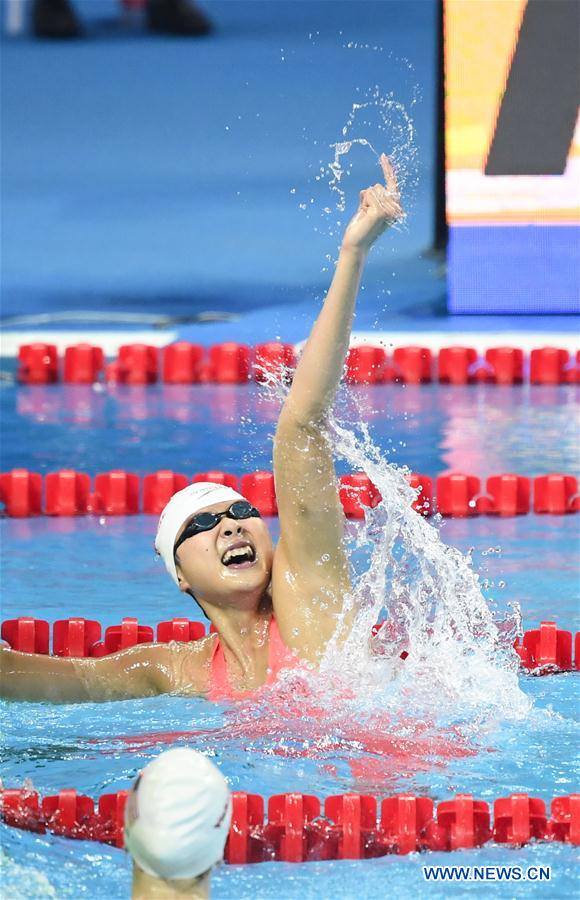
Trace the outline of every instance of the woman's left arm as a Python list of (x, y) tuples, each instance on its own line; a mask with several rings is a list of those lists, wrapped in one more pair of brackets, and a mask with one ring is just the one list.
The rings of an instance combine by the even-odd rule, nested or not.
[(377, 185), (362, 192), (360, 206), (345, 233), (334, 277), (323, 306), (299, 361), (290, 390), (279, 419), (274, 446), (274, 468), (281, 534), (274, 561), (272, 588), (275, 614), (283, 640), (301, 656), (315, 661), (336, 630), (338, 618), (342, 614), (344, 594), (351, 588), (343, 540), (344, 519), (339, 499), (332, 453), (323, 429), (324, 419), (334, 400), (348, 349), (357, 292), (367, 253), (379, 235), (402, 216), (395, 175), (385, 155), (380, 158), (387, 186)]

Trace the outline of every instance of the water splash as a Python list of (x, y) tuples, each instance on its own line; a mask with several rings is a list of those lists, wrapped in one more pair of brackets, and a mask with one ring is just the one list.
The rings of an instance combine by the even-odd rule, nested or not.
[[(352, 422), (353, 396), (348, 394), (349, 420), (343, 422), (336, 413), (327, 418), (327, 432), (336, 457), (346, 462), (351, 471), (365, 471), (383, 498), (376, 508), (367, 510), (365, 521), (356, 529), (349, 552), (351, 560), (364, 553), (366, 566), (353, 580), (353, 590), (345, 600), (343, 617), (354, 615), (354, 624), (346, 642), (332, 641), (325, 652), (318, 675), (311, 675), (311, 685), (327, 708), (335, 711), (340, 696), (340, 717), (374, 717), (379, 709), (392, 725), (412, 717), (419, 722), (465, 728), (467, 734), (487, 722), (526, 716), (531, 704), (518, 683), (519, 662), (512, 643), (522, 626), (517, 605), (505, 621), (496, 621), (484, 595), (478, 574), (474, 571), (471, 556), (442, 543), (439, 516), (430, 522), (411, 508), (418, 492), (408, 484), (409, 469), (387, 461), (373, 441), (366, 422)], [(371, 639), (374, 623), (387, 619), (384, 627)], [(403, 650), (409, 655), (403, 660), (399, 657)], [(272, 386), (279, 396), (283, 388)]]
[[(331, 145), (335, 152), (334, 159), (327, 166), (332, 175), (329, 187), (338, 194), (337, 210), (343, 211), (345, 207), (345, 197), (340, 185), (344, 173), (349, 171), (348, 164), (346, 170), (342, 167), (341, 158), (349, 153), (353, 145), (358, 144), (369, 148), (378, 160), (381, 151), (387, 152), (395, 168), (400, 188), (409, 194), (409, 189), (416, 179), (417, 151), (413, 118), (403, 103), (396, 99), (392, 91), (386, 94), (382, 94), (378, 85), (368, 90), (361, 100), (353, 103), (347, 120), (342, 130), (343, 141)], [(378, 151), (366, 137), (354, 137), (353, 132), (360, 134), (364, 129), (376, 132), (375, 142), (387, 140), (387, 146), (381, 146)], [(418, 95), (415, 90), (410, 104), (412, 108), (417, 101)], [(374, 123), (368, 117), (374, 114)]]
[[(358, 433), (331, 417), (329, 425), (335, 452), (353, 469), (363, 469), (382, 494), (382, 502), (368, 513), (355, 541), (359, 548), (365, 544), (371, 562), (355, 583), (344, 612), (356, 610), (355, 625), (345, 646), (330, 645), (321, 668), (326, 673), (339, 671), (352, 683), (358, 682), (366, 705), (374, 706), (378, 701), (395, 711), (413, 711), (417, 715), (438, 711), (438, 718), (454, 721), (525, 715), (530, 705), (517, 684), (518, 659), (511, 645), (520, 625), (518, 609), (506, 622), (495, 623), (470, 558), (442, 542), (439, 528), (411, 509), (418, 492), (407, 483), (408, 469), (385, 461), (371, 439), (366, 423), (359, 423)], [(371, 627), (387, 613), (387, 624), (368, 645)], [(409, 654), (403, 663), (400, 659), (401, 649)]]
[[(378, 84), (367, 90), (352, 104), (341, 132), (341, 139), (328, 145), (333, 154), (329, 160), (319, 159), (317, 172), (308, 182), (309, 196), (301, 196), (298, 205), (310, 219), (313, 215), (318, 219), (313, 230), (335, 237), (341, 236), (344, 223), (343, 219), (345, 212), (354, 213), (358, 199), (358, 190), (369, 186), (370, 181), (382, 181), (382, 173), (375, 169), (382, 151), (388, 154), (394, 166), (407, 210), (412, 206), (414, 193), (418, 180), (418, 155), (413, 118), (410, 111), (419, 100), (418, 88), (413, 88), (409, 108), (394, 96), (393, 92), (383, 93)], [(371, 153), (373, 169), (368, 168), (368, 160), (357, 158), (355, 171), (355, 156), (351, 154), (354, 148)], [(346, 182), (352, 176), (356, 184), (351, 197)], [(327, 262), (333, 262), (333, 254), (327, 254)], [(358, 170), (365, 173), (362, 181)], [(399, 223), (395, 228), (404, 227), (404, 223)]]

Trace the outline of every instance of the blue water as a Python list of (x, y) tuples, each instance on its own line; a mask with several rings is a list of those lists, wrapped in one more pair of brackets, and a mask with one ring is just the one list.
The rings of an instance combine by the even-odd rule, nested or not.
[[(271, 469), (271, 440), (279, 409), (278, 403), (262, 397), (257, 386), (92, 386), (79, 385), (14, 387), (7, 384), (0, 387), (0, 401), (3, 468), (24, 467), (43, 472), (69, 467), (92, 473), (118, 468), (143, 474), (169, 468), (189, 475), (211, 467), (239, 474), (257, 469)], [(507, 471), (532, 477), (554, 471), (578, 475), (576, 407), (579, 391), (578, 386), (499, 386), (389, 385), (352, 387), (339, 406), (348, 419), (361, 417), (370, 424), (379, 446), (391, 461), (402, 463), (423, 474), (434, 475), (451, 469), (485, 477)]]
[[(534, 704), (525, 720), (485, 721), (463, 731), (460, 741), (444, 729), (431, 730), (409, 742), (385, 723), (335, 722), (329, 748), (324, 721), (266, 706), (260, 709), (260, 732), (247, 708), (214, 704), (195, 698), (163, 697), (115, 704), (72, 706), (2, 703), (3, 780), (12, 787), (29, 777), (42, 795), (70, 785), (93, 796), (126, 787), (137, 771), (163, 748), (180, 741), (209, 753), (235, 788), (268, 795), (293, 789), (324, 796), (352, 789), (382, 796), (401, 790), (426, 793), (437, 801), (466, 790), (487, 801), (518, 790), (546, 799), (573, 791), (579, 782), (571, 757), (577, 736), (574, 674), (538, 679), (522, 676), (521, 685)], [(4, 436), (3, 469), (18, 465), (45, 472), (68, 464), (92, 473), (116, 466), (142, 473), (166, 466), (188, 474), (212, 466), (239, 473), (269, 465), (277, 405), (261, 400), (255, 387), (78, 388), (74, 387), (17, 388), (7, 384), (0, 392)], [(388, 386), (355, 389), (341, 404), (352, 415), (356, 405), (385, 454), (431, 475), (451, 466), (482, 475), (509, 470), (530, 475), (552, 470), (576, 473), (573, 416), (574, 388), (427, 387), (418, 389)], [(29, 613), (50, 620), (73, 614), (99, 619), (105, 627), (130, 614), (149, 624), (180, 614), (198, 618), (197, 608), (174, 590), (153, 553), (154, 516), (120, 518), (0, 520), (3, 561), (3, 618)], [(444, 541), (472, 553), (489, 601), (500, 616), (514, 600), (520, 603), (528, 628), (544, 618), (556, 618), (564, 628), (578, 628), (578, 517), (525, 517), (514, 519), (447, 520), (441, 528)], [(488, 846), (478, 851), (360, 862), (224, 867), (215, 875), (214, 896), (226, 898), (306, 898), (324, 896), (382, 896), (387, 888), (409, 898), (423, 888), (422, 863), (553, 865), (551, 885), (485, 886), (486, 895), (566, 897), (574, 893), (574, 852), (567, 846), (537, 846), (516, 851)], [(2, 829), (8, 896), (108, 897), (112, 900), (128, 896), (130, 867), (123, 852), (98, 845)], [(482, 886), (428, 886), (432, 897), (464, 896)], [(276, 539), (278, 522), (269, 522)], [(359, 526), (350, 522), (352, 537)]]

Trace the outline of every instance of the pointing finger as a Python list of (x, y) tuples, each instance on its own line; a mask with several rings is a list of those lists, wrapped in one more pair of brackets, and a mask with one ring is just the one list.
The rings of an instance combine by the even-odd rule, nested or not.
[(386, 185), (388, 190), (393, 193), (398, 193), (398, 188), (397, 179), (392, 165), (388, 157), (383, 153), (380, 157), (379, 161), (384, 175)]

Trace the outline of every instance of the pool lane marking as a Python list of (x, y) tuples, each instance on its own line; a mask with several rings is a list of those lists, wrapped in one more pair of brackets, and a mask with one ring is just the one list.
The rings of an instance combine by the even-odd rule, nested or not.
[[(515, 347), (527, 352), (533, 349), (550, 346), (566, 349), (574, 356), (579, 344), (578, 338), (574, 333), (551, 331), (526, 332), (514, 331), (481, 332), (477, 331), (394, 331), (356, 331), (352, 334), (350, 346), (370, 345), (383, 347), (388, 351), (396, 347), (415, 346), (424, 346), (435, 352), (445, 347), (456, 346), (473, 347), (482, 356), (490, 347)], [(37, 342), (55, 344), (60, 355), (68, 347), (82, 342), (101, 347), (107, 357), (116, 357), (120, 345), (141, 343), (161, 348), (179, 339), (179, 332), (175, 330), (170, 331), (149, 329), (145, 330), (121, 330), (105, 331), (101, 330), (25, 331), (4, 331), (0, 336), (0, 354), (5, 357), (16, 357), (21, 345)], [(293, 346), (299, 352), (305, 344), (304, 339)]]

